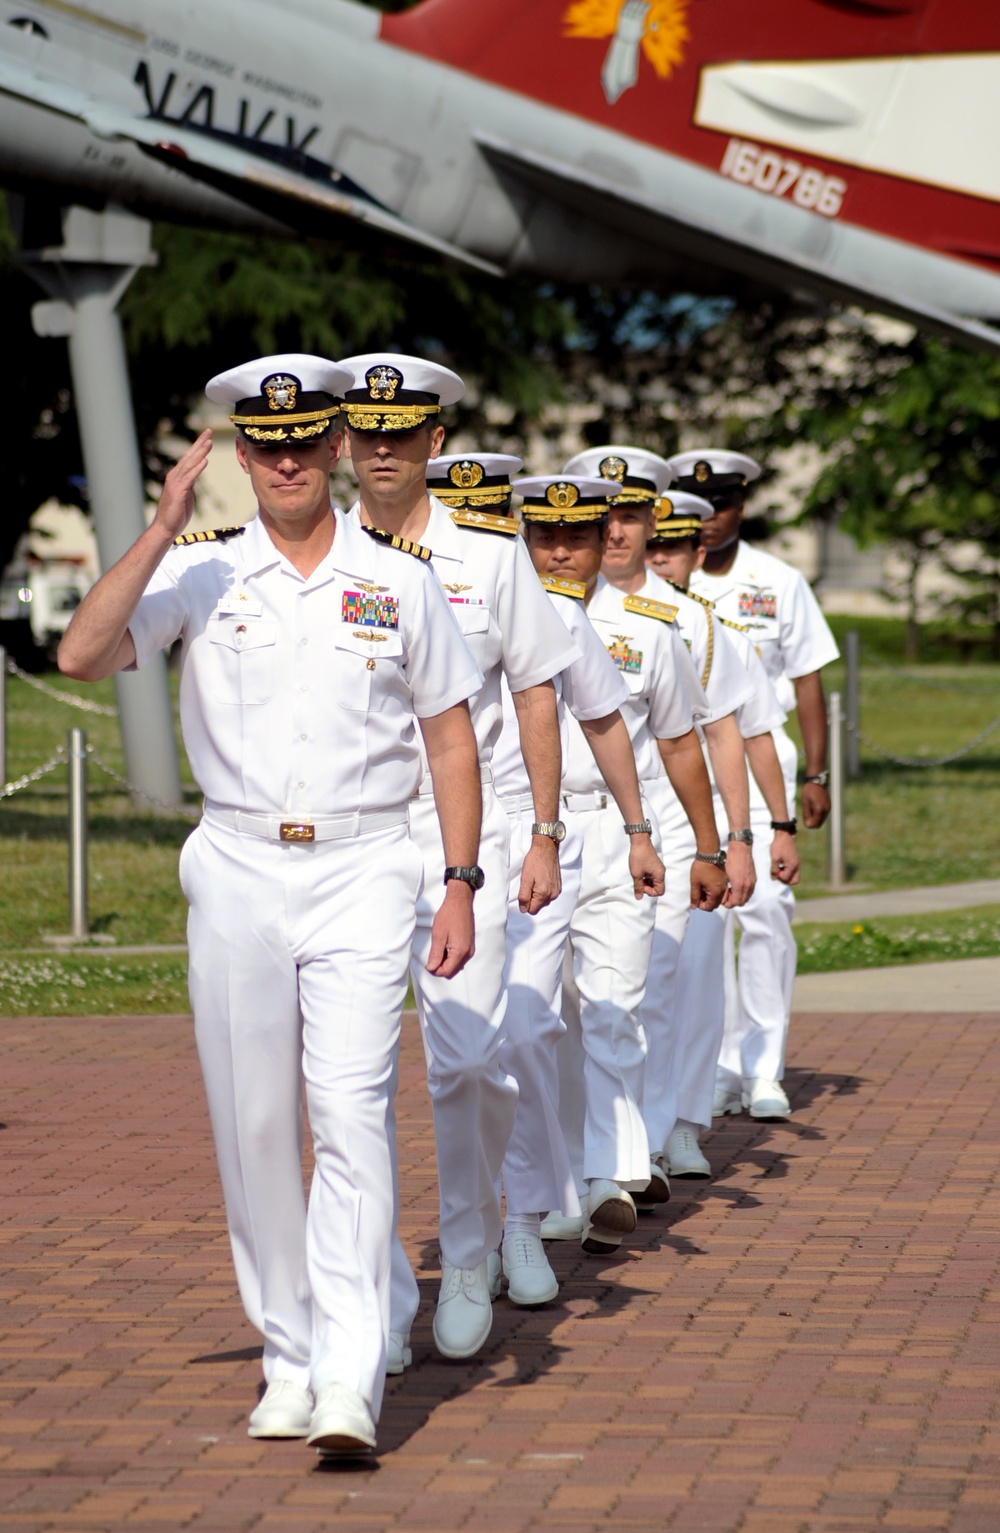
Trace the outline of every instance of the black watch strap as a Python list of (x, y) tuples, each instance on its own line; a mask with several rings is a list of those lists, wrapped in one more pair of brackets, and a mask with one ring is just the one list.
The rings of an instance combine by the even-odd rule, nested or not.
[(797, 819), (793, 818), (785, 821), (770, 820), (770, 828), (774, 831), (781, 831), (786, 832), (794, 836), (797, 832)]
[(450, 881), (460, 881), (466, 883), (475, 891), (481, 889), (485, 882), (485, 875), (482, 868), (478, 866), (451, 866), (444, 869), (444, 883), (446, 884)]

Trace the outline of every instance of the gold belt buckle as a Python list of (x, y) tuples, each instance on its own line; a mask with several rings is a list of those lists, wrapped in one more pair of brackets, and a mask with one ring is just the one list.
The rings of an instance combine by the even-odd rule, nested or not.
[(315, 826), (309, 823), (297, 822), (281, 822), (279, 829), (279, 837), (282, 842), (293, 843), (311, 843), (315, 841)]

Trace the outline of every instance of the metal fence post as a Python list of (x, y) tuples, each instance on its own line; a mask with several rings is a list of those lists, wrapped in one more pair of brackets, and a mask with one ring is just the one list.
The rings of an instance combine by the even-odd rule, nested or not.
[(75, 940), (86, 940), (89, 934), (87, 874), (87, 744), (85, 730), (73, 727), (68, 732), (69, 818), (69, 936)]
[(7, 657), (5, 648), (0, 645), (0, 786), (7, 782), (6, 768), (6, 675)]
[(844, 773), (844, 734), (840, 692), (831, 692), (829, 700), (829, 730), (830, 794), (828, 882), (830, 889), (843, 889), (847, 883), (845, 850)]
[(846, 768), (848, 778), (855, 780), (861, 778), (860, 747), (859, 729), (860, 725), (860, 645), (858, 631), (850, 630), (845, 635), (846, 691), (845, 705), (846, 709)]

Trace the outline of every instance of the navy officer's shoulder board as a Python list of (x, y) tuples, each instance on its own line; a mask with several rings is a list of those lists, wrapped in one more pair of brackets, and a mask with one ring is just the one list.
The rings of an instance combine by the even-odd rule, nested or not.
[(649, 617), (671, 624), (676, 620), (678, 608), (663, 602), (639, 595), (627, 595), (622, 603), (626, 612)]
[(218, 529), (184, 533), (176, 537), (173, 541), (173, 547), (184, 547), (202, 543), (218, 541), (224, 543), (235, 537), (242, 535), (245, 531), (245, 525)]
[(586, 587), (585, 583), (554, 576), (543, 576), (540, 581), (545, 590), (551, 594), (558, 595), (581, 601), (585, 600), (586, 594)]
[(519, 524), (511, 517), (470, 510), (455, 510), (450, 513), (452, 521), (460, 528), (502, 534), (509, 536), (518, 536)]
[(432, 550), (409, 539), (366, 524), (362, 524), (362, 530), (377, 543), (411, 555), (423, 561), (430, 561)]

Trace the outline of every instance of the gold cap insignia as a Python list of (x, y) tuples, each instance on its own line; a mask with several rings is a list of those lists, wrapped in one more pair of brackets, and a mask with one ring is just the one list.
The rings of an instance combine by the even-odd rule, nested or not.
[(457, 488), (470, 489), (478, 486), (484, 477), (484, 470), (480, 464), (471, 460), (463, 460), (452, 465), (448, 475), (450, 483)]
[(627, 470), (627, 463), (617, 456), (609, 456), (599, 463), (599, 472), (601, 477), (623, 484)]
[(275, 374), (265, 379), (262, 384), (262, 393), (266, 395), (270, 410), (294, 410), (301, 384), (294, 376), (285, 374)]
[(546, 492), (546, 499), (550, 505), (563, 509), (575, 506), (579, 499), (579, 492), (576, 486), (562, 482), (558, 482), (549, 486)]
[(712, 476), (712, 472), (710, 464), (703, 460), (696, 462), (694, 469), (694, 477), (698, 483), (706, 483)]
[(371, 399), (389, 403), (394, 399), (397, 389), (403, 382), (403, 376), (396, 368), (386, 364), (371, 367), (364, 375)]

